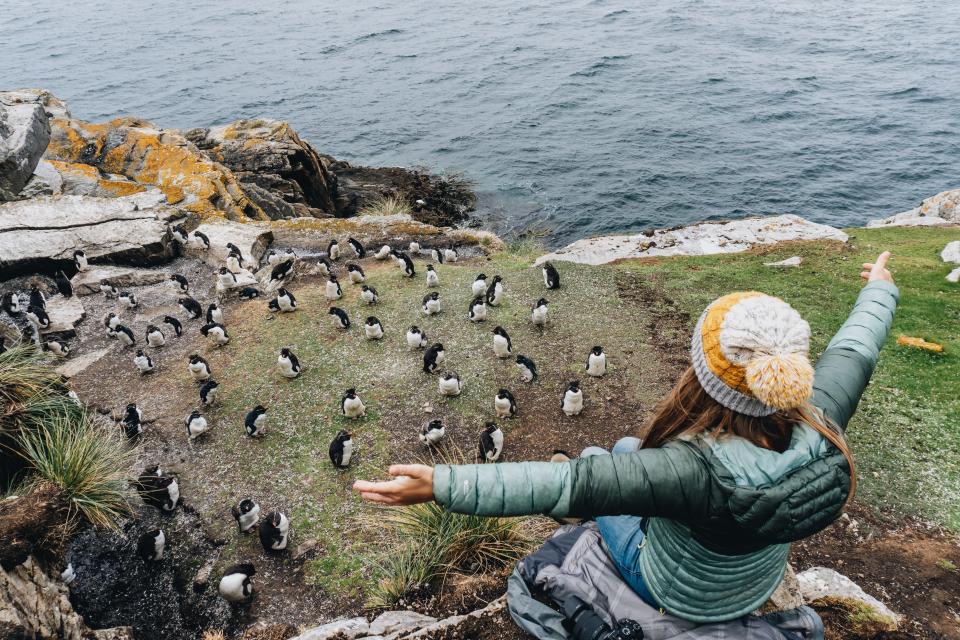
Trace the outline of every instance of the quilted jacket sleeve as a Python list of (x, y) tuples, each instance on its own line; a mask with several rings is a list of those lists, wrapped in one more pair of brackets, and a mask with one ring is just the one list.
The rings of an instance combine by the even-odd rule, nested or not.
[(817, 363), (815, 368), (813, 404), (819, 408), (843, 431), (854, 413), (864, 390), (875, 368), (881, 348), (885, 341), (891, 326), (900, 294), (895, 284), (884, 281), (873, 281), (864, 286), (849, 317), (832, 339)]
[(532, 462), (474, 465), (439, 465), (434, 469), (434, 499), (450, 511), (487, 516), (509, 516), (539, 513), (557, 517), (569, 516), (588, 517), (625, 514), (648, 516), (689, 516), (705, 513), (711, 492), (710, 474), (702, 457), (692, 446), (683, 443), (672, 443), (658, 449), (643, 449), (635, 453), (591, 456), (566, 463)]

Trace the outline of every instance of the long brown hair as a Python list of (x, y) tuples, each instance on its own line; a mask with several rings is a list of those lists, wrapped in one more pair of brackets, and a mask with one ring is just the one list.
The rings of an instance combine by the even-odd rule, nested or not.
[(798, 423), (805, 423), (822, 435), (842, 453), (849, 463), (851, 482), (847, 503), (853, 497), (857, 484), (854, 459), (844, 438), (831, 424), (828, 418), (812, 405), (808, 403), (794, 409), (779, 411), (766, 417), (754, 417), (736, 412), (721, 405), (706, 393), (691, 366), (683, 374), (672, 390), (657, 406), (652, 416), (643, 427), (642, 448), (653, 448), (661, 446), (668, 441), (709, 431), (721, 438), (727, 435), (736, 435), (746, 439), (757, 446), (781, 452), (789, 446), (793, 428)]

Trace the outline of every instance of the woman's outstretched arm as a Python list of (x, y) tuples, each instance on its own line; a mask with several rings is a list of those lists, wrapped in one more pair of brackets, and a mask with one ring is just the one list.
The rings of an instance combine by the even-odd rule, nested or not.
[(435, 468), (422, 465), (394, 465), (389, 470), (395, 480), (383, 482), (356, 481), (354, 488), (367, 500), (390, 505), (402, 505), (435, 500), (450, 511), (477, 515), (502, 516), (544, 514), (556, 517), (571, 516), (586, 517), (627, 514), (646, 516), (695, 516), (705, 513), (711, 498), (711, 478), (702, 457), (694, 447), (685, 443), (671, 443), (660, 448), (640, 450), (634, 453), (584, 457), (564, 463), (534, 462), (463, 465), (440, 465)]
[(884, 252), (872, 263), (865, 263), (861, 275), (867, 282), (860, 294), (849, 317), (831, 340), (815, 367), (813, 404), (822, 410), (841, 430), (845, 429), (856, 408), (877, 364), (880, 350), (885, 341), (892, 323), (899, 296), (899, 292), (886, 265), (890, 256), (890, 252)]

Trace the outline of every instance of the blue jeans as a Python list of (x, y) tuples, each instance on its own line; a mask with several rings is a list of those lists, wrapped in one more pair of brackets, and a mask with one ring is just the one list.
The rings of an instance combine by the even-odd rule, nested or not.
[[(618, 516), (598, 516), (596, 520), (600, 534), (609, 551), (611, 557), (623, 579), (642, 600), (656, 608), (661, 607), (650, 591), (642, 575), (639, 564), (641, 549), (645, 536), (641, 528), (643, 518), (637, 516), (622, 515)], [(629, 453), (638, 450), (641, 443), (640, 439), (633, 437), (624, 437), (617, 442), (612, 449), (612, 453)], [(609, 455), (609, 451), (592, 445), (582, 452), (581, 457), (597, 455)]]

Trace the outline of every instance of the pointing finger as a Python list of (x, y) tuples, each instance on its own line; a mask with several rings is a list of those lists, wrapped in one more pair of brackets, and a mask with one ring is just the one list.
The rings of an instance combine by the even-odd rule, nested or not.
[(879, 255), (876, 261), (876, 267), (881, 268), (885, 268), (888, 261), (891, 255), (890, 251), (885, 251)]

